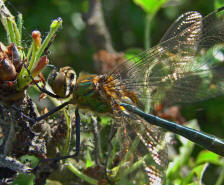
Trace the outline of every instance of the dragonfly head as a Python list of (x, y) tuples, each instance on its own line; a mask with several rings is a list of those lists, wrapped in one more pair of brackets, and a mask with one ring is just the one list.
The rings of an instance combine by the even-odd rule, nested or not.
[(48, 82), (55, 94), (61, 97), (63, 97), (65, 98), (69, 96), (73, 93), (76, 82), (76, 77), (77, 77), (75, 72), (71, 67), (65, 66), (67, 67), (60, 68), (60, 70), (59, 71), (53, 70), (48, 77)]

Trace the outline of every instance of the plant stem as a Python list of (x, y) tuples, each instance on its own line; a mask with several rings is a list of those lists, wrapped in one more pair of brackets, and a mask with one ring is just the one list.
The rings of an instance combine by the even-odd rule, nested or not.
[(9, 42), (16, 43), (16, 39), (14, 29), (12, 22), (12, 17), (7, 17), (6, 19), (7, 21), (7, 25), (9, 33), (9, 37), (11, 38), (9, 38)]
[(145, 19), (145, 24), (144, 37), (144, 41), (145, 49), (149, 49), (151, 46), (151, 23), (153, 17), (155, 17), (151, 14), (146, 14)]
[(72, 172), (77, 176), (83, 180), (89, 183), (94, 185), (98, 185), (98, 181), (84, 174), (76, 168), (69, 162), (68, 163), (68, 169)]
[[(56, 18), (58, 19), (53, 20), (50, 26), (50, 31), (43, 42), (38, 50), (35, 49), (34, 41), (33, 40), (32, 49), (33, 47), (31, 59), (29, 64), (28, 68), (32, 73), (32, 68), (33, 70), (36, 66), (45, 49), (47, 48), (49, 43), (55, 34), (58, 29), (62, 24), (62, 19), (60, 18)], [(17, 90), (21, 90), (25, 88), (31, 81), (31, 79), (30, 79), (27, 71), (26, 70), (22, 70), (25, 68), (23, 67), (20, 73), (19, 74), (17, 80), (18, 78)], [(29, 49), (29, 51), (28, 54), (30, 51)]]
[(19, 13), (18, 16), (18, 21), (17, 19), (18, 24), (17, 22), (18, 28), (18, 29), (20, 36), (20, 42), (18, 43), (20, 47), (22, 43), (21, 44), (22, 35), (23, 21), (23, 17), (21, 13)]
[(65, 142), (65, 146), (63, 148), (63, 152), (62, 150), (63, 155), (67, 155), (68, 153), (71, 139), (71, 135), (72, 127), (70, 118), (66, 110), (64, 108), (64, 113), (66, 120), (67, 126), (67, 130)]

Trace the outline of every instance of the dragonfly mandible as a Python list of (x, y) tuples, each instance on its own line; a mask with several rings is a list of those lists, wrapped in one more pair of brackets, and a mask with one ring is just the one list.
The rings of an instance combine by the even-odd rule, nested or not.
[[(159, 44), (152, 48), (126, 61), (119, 65), (110, 73), (101, 75), (93, 75), (79, 74), (76, 81), (76, 74), (71, 71), (69, 67), (62, 68), (58, 73), (54, 73), (50, 78), (51, 83), (56, 94), (47, 91), (37, 85), (40, 90), (56, 98), (62, 98), (71, 96), (71, 99), (48, 113), (36, 119), (38, 121), (59, 110), (69, 104), (75, 104), (77, 108), (90, 110), (96, 113), (102, 114), (106, 113), (111, 115), (114, 119), (118, 128), (117, 134), (120, 134), (120, 149), (119, 154), (121, 161), (118, 172), (120, 179), (125, 178), (134, 184), (138, 184), (143, 178), (145, 183), (156, 184), (163, 184), (165, 177), (165, 171), (167, 167), (167, 158), (166, 143), (163, 130), (157, 126), (149, 124), (137, 115), (127, 116), (128, 109), (123, 108), (120, 103), (128, 103), (143, 109), (146, 104), (150, 103), (155, 106), (161, 102), (167, 106), (183, 103), (198, 101), (223, 94), (224, 70), (222, 63), (218, 64), (214, 64), (206, 54), (212, 47), (218, 44), (222, 44), (224, 40), (224, 6), (203, 18), (201, 14), (195, 11), (188, 12), (180, 16), (171, 26), (162, 38)], [(131, 166), (131, 164), (138, 164), (131, 172), (124, 169)], [(126, 155), (131, 150), (132, 154)]]

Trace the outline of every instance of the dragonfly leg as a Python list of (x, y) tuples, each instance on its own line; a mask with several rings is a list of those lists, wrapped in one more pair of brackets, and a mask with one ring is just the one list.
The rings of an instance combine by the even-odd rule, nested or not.
[(55, 158), (51, 158), (43, 159), (39, 162), (51, 161), (55, 161), (62, 160), (70, 158), (76, 158), (78, 156), (80, 149), (80, 116), (78, 110), (78, 108), (76, 108), (75, 113), (76, 118), (75, 125), (76, 141), (76, 145), (75, 143), (76, 149), (76, 150), (74, 154), (70, 155), (60, 156)]
[(40, 121), (46, 118), (51, 115), (60, 110), (69, 104), (70, 104), (69, 100), (68, 102), (65, 102), (58, 106), (53, 109), (47, 113), (43, 115), (36, 118), (35, 121)]
[(75, 115), (76, 118), (75, 125), (76, 141), (76, 151), (74, 155), (74, 157), (78, 155), (80, 150), (80, 116), (78, 110), (78, 108), (76, 108)]
[(60, 156), (53, 158), (51, 158), (41, 159), (36, 167), (32, 169), (32, 172), (35, 172), (39, 168), (41, 163), (51, 161), (55, 161), (55, 162), (60, 160), (64, 160), (70, 158), (76, 158), (78, 156), (80, 149), (80, 116), (78, 110), (78, 108), (76, 108), (75, 113), (76, 118), (75, 125), (76, 141), (76, 145), (75, 143), (76, 149), (76, 150), (74, 154), (70, 155)]
[(71, 102), (67, 101), (69, 102), (64, 102), (64, 103), (56, 107), (47, 113), (38, 117), (34, 118), (31, 118), (19, 110), (17, 107), (13, 106), (11, 107), (14, 109), (19, 112), (22, 117), (28, 120), (33, 123), (38, 122), (36, 121), (40, 121), (46, 118), (52, 114), (53, 114), (58, 111), (60, 110), (69, 104)]
[(36, 82), (32, 76), (30, 71), (24, 61), (24, 64), (23, 64), (27, 71), (29, 76), (30, 77), (32, 81), (40, 91), (48, 95), (49, 96), (53, 97), (54, 98), (65, 98), (67, 97), (62, 97), (55, 94), (42, 87), (41, 88), (37, 82)]

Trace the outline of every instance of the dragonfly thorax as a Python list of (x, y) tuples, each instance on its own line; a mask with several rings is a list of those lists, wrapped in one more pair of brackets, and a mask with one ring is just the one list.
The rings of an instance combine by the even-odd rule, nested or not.
[(89, 109), (93, 111), (93, 112), (104, 113), (112, 113), (114, 108), (120, 108), (119, 104), (121, 103), (119, 102), (129, 102), (129, 103), (137, 105), (137, 99), (134, 93), (127, 91), (124, 86), (121, 86), (119, 81), (111, 76), (105, 75), (91, 75), (83, 74), (81, 73), (77, 81), (75, 88), (73, 92), (73, 97), (71, 101), (72, 104), (76, 104), (79, 108)]
[(88, 109), (94, 112), (101, 113), (112, 113), (112, 109), (110, 104), (110, 100), (107, 99), (104, 92), (102, 88), (102, 83), (99, 82), (101, 76), (85, 74), (81, 73), (77, 81), (75, 88), (73, 92), (73, 96), (70, 102), (73, 104), (77, 105), (79, 108), (84, 109)]
[(113, 76), (103, 75), (99, 75), (101, 76), (97, 76), (93, 79), (93, 83), (95, 87), (95, 90), (99, 92), (100, 96), (104, 98), (112, 108), (113, 109), (123, 109), (120, 107), (120, 103), (123, 102), (130, 102), (128, 103), (137, 105), (137, 98), (135, 93), (128, 90), (125, 87), (117, 78), (116, 80)]

